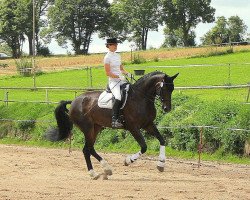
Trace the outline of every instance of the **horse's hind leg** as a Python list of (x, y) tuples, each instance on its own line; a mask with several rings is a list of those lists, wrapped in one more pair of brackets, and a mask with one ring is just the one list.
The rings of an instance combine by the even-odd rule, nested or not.
[(90, 157), (91, 155), (97, 159), (101, 164), (104, 169), (104, 179), (107, 179), (107, 175), (112, 175), (112, 170), (109, 164), (95, 151), (94, 144), (96, 140), (97, 135), (102, 129), (102, 127), (97, 125), (95, 125), (93, 129), (92, 127), (88, 132), (85, 132), (85, 145), (83, 151), (86, 162), (90, 176), (94, 179), (98, 179), (99, 178), (101, 174), (96, 173), (93, 169), (93, 168)]
[[(112, 175), (112, 170), (111, 166), (106, 162), (108, 161), (105, 160), (95, 151), (94, 146), (91, 149), (90, 154), (91, 152), (91, 155), (95, 157), (101, 164), (104, 170), (104, 174), (107, 175)], [(103, 128), (102, 126), (96, 125), (95, 124), (93, 132), (93, 136), (95, 139), (93, 140), (96, 140), (97, 135)]]
[(141, 151), (138, 152), (132, 155), (130, 155), (125, 158), (124, 165), (127, 166), (137, 160), (142, 154), (146, 152), (147, 148), (147, 146), (144, 138), (139, 129), (138, 130), (136, 129), (137, 130), (132, 130), (130, 131), (135, 139), (137, 141), (141, 148)]
[(83, 149), (83, 152), (85, 159), (87, 165), (88, 171), (92, 179), (93, 178), (95, 180), (97, 180), (100, 176), (101, 174), (96, 173), (93, 169), (93, 168), (90, 156), (91, 156), (91, 149), (88, 145), (87, 141), (85, 139), (85, 145)]
[(101, 164), (104, 170), (104, 174), (106, 175), (110, 175), (108, 176), (112, 175), (112, 169), (111, 167), (106, 160), (105, 160), (101, 157), (97, 153), (94, 148), (95, 147), (91, 148), (91, 152), (90, 150), (92, 156), (94, 156)]

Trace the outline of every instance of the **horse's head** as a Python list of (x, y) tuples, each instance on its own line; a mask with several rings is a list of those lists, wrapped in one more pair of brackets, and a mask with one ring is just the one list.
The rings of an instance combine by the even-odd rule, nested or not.
[(178, 73), (171, 77), (166, 75), (164, 75), (164, 76), (160, 81), (156, 83), (156, 92), (158, 96), (159, 94), (160, 99), (162, 103), (162, 107), (165, 112), (167, 112), (171, 111), (171, 96), (174, 89), (174, 80), (178, 75), (180, 73)]

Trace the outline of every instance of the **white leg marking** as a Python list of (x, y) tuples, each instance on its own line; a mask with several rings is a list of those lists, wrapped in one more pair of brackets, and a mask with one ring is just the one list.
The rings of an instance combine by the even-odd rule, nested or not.
[(97, 173), (92, 169), (90, 171), (89, 169), (89, 173), (90, 177), (94, 180), (96, 180), (102, 175)]
[(128, 156), (126, 157), (124, 162), (125, 166), (127, 166), (138, 159), (141, 155), (142, 154), (141, 151), (138, 152), (130, 156)]
[(100, 161), (101, 164), (104, 170), (104, 173), (107, 175), (112, 175), (112, 170), (111, 166), (107, 163), (107, 161), (103, 159), (103, 160)]
[(165, 156), (165, 146), (160, 146), (160, 148), (159, 161), (157, 162), (157, 166), (158, 170), (162, 172), (163, 171), (164, 171), (166, 157)]

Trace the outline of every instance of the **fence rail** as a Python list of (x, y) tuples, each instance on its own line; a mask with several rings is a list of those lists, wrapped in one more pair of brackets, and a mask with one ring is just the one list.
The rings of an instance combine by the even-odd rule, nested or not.
[[(4, 102), (7, 106), (9, 102), (10, 103), (16, 102), (25, 103), (42, 103), (53, 104), (57, 104), (58, 102), (49, 101), (48, 98), (49, 94), (48, 96), (49, 91), (54, 91), (59, 90), (66, 91), (70, 91), (74, 92), (74, 96), (76, 97), (77, 92), (90, 91), (101, 91), (105, 89), (106, 88), (98, 88), (88, 87), (84, 88), (74, 87), (0, 87), (0, 90), (4, 90), (4, 99), (0, 99), (0, 102)], [(9, 97), (9, 91), (11, 91), (12, 90), (30, 90), (32, 91), (45, 90), (45, 101), (32, 101), (14, 100), (10, 100)], [(245, 88), (249, 88), (245, 103), (249, 104), (248, 103), (250, 95), (250, 84), (244, 84), (240, 85), (228, 85), (208, 86), (189, 86), (181, 87), (183, 86), (175, 87), (176, 90), (194, 90), (213, 89), (228, 89)]]
[[(96, 90), (102, 90), (106, 88), (100, 88), (86, 87), (82, 88), (76, 87), (34, 87), (0, 87), (0, 90), (7, 90), (5, 89), (14, 90), (75, 90), (79, 91)], [(207, 86), (178, 86), (174, 88), (177, 89), (182, 89), (180, 90), (189, 89), (216, 89), (220, 88), (222, 89), (239, 88), (245, 88), (250, 87), (250, 84), (243, 84), (239, 85), (229, 85)]]

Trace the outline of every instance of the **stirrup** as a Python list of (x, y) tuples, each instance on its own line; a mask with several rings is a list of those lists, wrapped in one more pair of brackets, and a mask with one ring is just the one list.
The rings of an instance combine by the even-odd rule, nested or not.
[(112, 121), (112, 127), (115, 128), (122, 128), (123, 126), (123, 124), (119, 122), (118, 118), (117, 120)]

